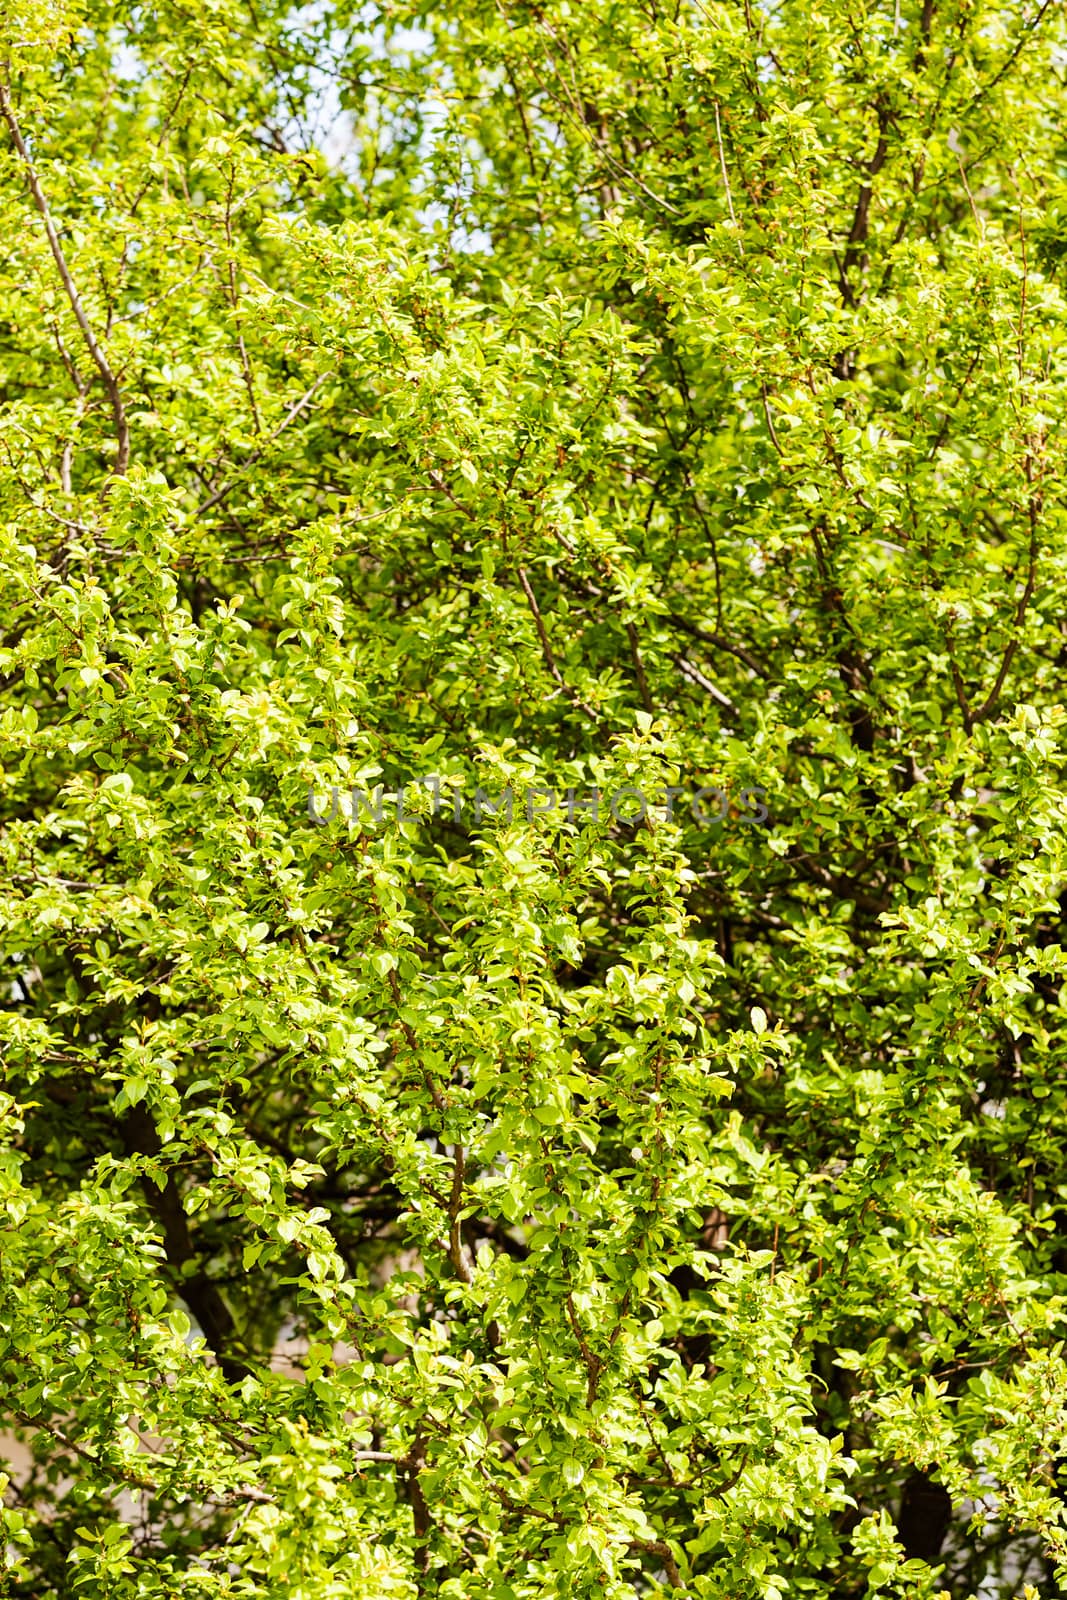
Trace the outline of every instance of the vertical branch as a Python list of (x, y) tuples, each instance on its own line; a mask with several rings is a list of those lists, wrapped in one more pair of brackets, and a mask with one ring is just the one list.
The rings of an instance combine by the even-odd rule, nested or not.
[(539, 178), (536, 165), (532, 141), (524, 101), (514, 77), (510, 62), (505, 62), (505, 71), (519, 114), (525, 148), (531, 175), (536, 191), (536, 206), (539, 225), (543, 228), (545, 224), (545, 219)]
[(654, 706), (650, 693), (639, 648), (639, 639), (637, 631), (633, 623), (626, 623), (626, 630), (638, 685), (644, 708), (650, 715), (654, 714)]
[[(728, 209), (733, 227), (737, 232), (737, 220), (734, 210), (723, 144), (718, 101), (714, 103), (715, 122), (720, 163)], [(744, 245), (738, 233), (737, 241), (740, 255), (744, 257)]]
[(255, 434), (262, 435), (262, 426), (256, 398), (252, 369), (243, 334), (243, 327), (240, 311), (237, 276), (233, 253), (232, 206), (235, 170), (231, 161), (227, 191), (225, 213), (225, 229), (228, 249), (227, 278), (228, 295), (233, 312), (244, 381), (250, 405)]
[(556, 683), (591, 720), (598, 721), (596, 713), (585, 701), (577, 697), (569, 688), (562, 677), (549, 641), (537, 600), (523, 566), (516, 568), (520, 584), (528, 602), (540, 644), (545, 665)]
[(425, 1442), (420, 1424), (416, 1429), (414, 1440), (410, 1450), (400, 1463), (403, 1481), (411, 1509), (416, 1546), (414, 1553), (417, 1589), (420, 1596), (426, 1592), (426, 1581), (430, 1568), (430, 1555), (429, 1540), (434, 1528), (433, 1520), (420, 1481), (420, 1475), (426, 1464)]
[(473, 1281), (473, 1275), (465, 1253), (461, 1235), (461, 1213), (465, 1170), (465, 1155), (462, 1143), (455, 1146), (453, 1176), (448, 1208), (449, 1222), (448, 1254), (457, 1276), (469, 1286)]
[(76, 420), (71, 433), (63, 445), (59, 468), (60, 484), (64, 493), (68, 495), (72, 492), (71, 470), (74, 452), (74, 441), (78, 425), (87, 408), (88, 400), (88, 386), (78, 371), (74, 361), (64, 344), (58, 327), (53, 322), (53, 333), (62, 362), (78, 394), (78, 403), (76, 409)]
[(1032, 446), (1027, 453), (1024, 464), (1026, 479), (1029, 490), (1027, 505), (1027, 515), (1029, 527), (1029, 540), (1027, 574), (1023, 590), (1018, 600), (1012, 622), (1013, 636), (1007, 645), (993, 686), (983, 703), (973, 716), (974, 723), (986, 721), (996, 710), (1002, 690), (1019, 645), (1021, 631), (1036, 585), (1039, 545), (1039, 524), (1042, 507), (1042, 495), (1040, 487), (1034, 485)]
[(117, 451), (114, 472), (116, 476), (125, 476), (129, 460), (129, 428), (119, 384), (100, 345), (96, 339), (70, 272), (48, 204), (13, 110), (6, 86), (0, 83), (0, 113), (7, 125), (17, 152), (24, 166), (31, 195), (42, 217), (52, 254), (63, 285), (91, 357), (98, 370), (108, 396), (114, 420), (117, 442)]
[(572, 1294), (568, 1293), (565, 1300), (565, 1307), (587, 1372), (587, 1385), (586, 1406), (590, 1408), (597, 1397), (601, 1375), (605, 1363), (591, 1348), (576, 1313)]

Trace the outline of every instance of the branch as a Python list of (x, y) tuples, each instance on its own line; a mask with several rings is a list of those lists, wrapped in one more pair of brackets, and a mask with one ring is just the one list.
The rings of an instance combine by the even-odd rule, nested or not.
[[(996, 709), (1002, 689), (1019, 645), (1018, 632), (1022, 625), (1036, 585), (1040, 496), (1031, 491), (1027, 507), (1030, 531), (1027, 579), (1013, 618), (1013, 625), (1016, 635), (1007, 646), (994, 684), (982, 705), (974, 714), (973, 721), (977, 723), (988, 719)], [(1027, 480), (1032, 486), (1032, 459), (1028, 454), (1025, 465)]]
[(429, 1539), (434, 1527), (432, 1517), (419, 1480), (420, 1474), (426, 1464), (425, 1444), (420, 1427), (417, 1427), (414, 1440), (410, 1450), (399, 1464), (412, 1513), (414, 1535), (417, 1542), (414, 1554), (418, 1592), (425, 1593), (425, 1581), (429, 1573), (430, 1561)]
[(839, 272), (839, 286), (843, 302), (850, 307), (856, 305), (856, 297), (849, 279), (851, 270), (860, 260), (869, 235), (871, 203), (874, 191), (873, 182), (885, 164), (889, 148), (886, 134), (889, 123), (889, 113), (881, 104), (877, 109), (878, 137), (874, 154), (865, 165), (867, 180), (861, 185)]
[(688, 679), (709, 694), (718, 705), (734, 716), (740, 716), (737, 706), (686, 657), (680, 654), (675, 654), (671, 658)]
[(784, 452), (776, 431), (770, 408), (766, 385), (765, 381), (761, 380), (761, 394), (763, 410), (772, 442), (779, 457), (784, 457)]
[(772, 673), (745, 647), (732, 642), (720, 633), (707, 630), (672, 611), (668, 615), (670, 621), (684, 632), (705, 643), (733, 655), (758, 676), (769, 681)]
[(0, 83), (0, 113), (7, 125), (17, 152), (24, 165), (29, 189), (43, 219), (51, 251), (64, 287), (92, 359), (98, 370), (108, 396), (114, 420), (117, 439), (117, 451), (114, 472), (120, 478), (126, 474), (129, 460), (129, 429), (124, 405), (118, 382), (101, 347), (97, 341), (72, 278), (48, 204), (16, 119), (6, 86)]
[[(721, 169), (730, 219), (736, 233), (737, 221), (733, 206), (730, 186), (723, 145), (718, 101), (714, 103), (714, 110), (716, 131)], [(740, 254), (744, 257), (744, 247), (739, 234), (737, 241)]]
[(962, 714), (964, 729), (968, 736), (973, 732), (974, 716), (970, 707), (962, 675), (955, 655), (951, 627), (945, 626), (945, 640), (956, 698)]
[(523, 567), (519, 565), (516, 570), (522, 588), (528, 602), (541, 646), (542, 654), (547, 668), (560, 689), (564, 691), (582, 711), (594, 721), (598, 720), (595, 711), (586, 702), (574, 695), (562, 677), (549, 641), (538, 603)]
[(1027, 43), (1030, 36), (1038, 27), (1052, 4), (1052, 0), (1044, 0), (1039, 9), (1031, 20), (1025, 24), (1013, 50), (1003, 63), (991, 80), (978, 91), (966, 108), (965, 116), (974, 110), (1013, 66)]
[(639, 648), (639, 642), (636, 627), (631, 623), (626, 623), (626, 630), (631, 650), (631, 655), (642, 700), (645, 709), (650, 715), (654, 714), (654, 705), (652, 701)]
[[(239, 469), (244, 469), (254, 464), (263, 456), (267, 448), (295, 419), (310, 402), (321, 387), (333, 373), (331, 369), (320, 375), (300, 399), (291, 406), (279, 424), (266, 438), (261, 446), (239, 464)], [(212, 494), (198, 506), (193, 514), (196, 520), (228, 496), (237, 485), (237, 480), (233, 479)]]
[(473, 1281), (473, 1274), (465, 1253), (460, 1230), (460, 1220), (465, 1172), (465, 1156), (462, 1144), (457, 1144), (455, 1150), (453, 1176), (448, 1208), (449, 1224), (448, 1254), (454, 1270), (463, 1283), (470, 1285)]
[(587, 1388), (586, 1407), (591, 1407), (597, 1396), (600, 1379), (605, 1363), (590, 1347), (577, 1316), (572, 1295), (568, 1294), (565, 1301), (566, 1310), (587, 1371)]
[(653, 1555), (661, 1560), (671, 1588), (682, 1588), (682, 1582), (678, 1568), (670, 1549), (665, 1541), (654, 1541), (635, 1539), (630, 1541), (630, 1549)]
[(538, 604), (524, 569), (519, 565), (517, 572), (521, 586), (527, 599), (541, 646), (545, 663), (552, 677), (560, 687), (566, 687), (555, 659), (544, 625)]
[[(140, 1176), (147, 1205), (161, 1228), (166, 1258), (173, 1275), (175, 1289), (189, 1307), (227, 1383), (237, 1383), (251, 1372), (251, 1367), (233, 1348), (240, 1343), (232, 1313), (214, 1280), (207, 1273), (195, 1247), (173, 1169), (169, 1168), (161, 1191), (146, 1172)], [(129, 1109), (119, 1127), (126, 1153), (158, 1160), (163, 1149), (153, 1118), (141, 1103)]]

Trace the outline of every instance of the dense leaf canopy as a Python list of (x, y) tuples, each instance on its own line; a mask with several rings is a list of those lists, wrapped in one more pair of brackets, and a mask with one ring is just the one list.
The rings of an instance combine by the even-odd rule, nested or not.
[(1058, 1464), (1067, 1447), (1067, 1051), (1062, 670), (1067, 662), (1067, 529), (1061, 473), (1067, 385), (1067, 30), (1051, 0), (332, 0), (295, 10), (275, 0), (11, 0), (0, 20), (0, 961), (0, 1382), (7, 1593), (14, 1597), (527, 1600), (821, 1600), (1058, 1595), (1067, 1546)]

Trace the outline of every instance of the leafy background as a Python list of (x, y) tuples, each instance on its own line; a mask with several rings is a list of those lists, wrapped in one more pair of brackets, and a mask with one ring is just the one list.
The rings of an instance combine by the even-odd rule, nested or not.
[[(3, 1100), (0, 1411), (8, 1423), (6, 1590), (13, 1596), (259, 1595), (520, 1600), (671, 1593), (736, 1600), (1055, 1596), (1067, 1556), (1058, 1466), (1064, 1447), (1063, 743), (1065, 44), (1061, 10), (964, 0), (518, 3), (103, 5), (15, 1), (0, 23), (0, 375)], [(630, 825), (583, 812), (475, 818), (469, 800), (508, 787), (763, 790), (768, 824), (701, 823), (686, 802)], [(432, 795), (315, 825), (306, 802), (433, 773), (468, 804), (432, 816)]]

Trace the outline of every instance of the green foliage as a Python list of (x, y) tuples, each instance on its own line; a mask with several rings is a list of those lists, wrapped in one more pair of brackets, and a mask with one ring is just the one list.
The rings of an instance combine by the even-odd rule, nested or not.
[[(976, 0), (581, 0), (410, 0), (377, 6), (14, 0), (0, 21), (1, 952), (0, 1367), (7, 1594), (26, 1597), (286, 1596), (286, 1600), (618, 1600), (672, 1593), (698, 1600), (988, 1599), (1058, 1594), (1067, 1566), (1059, 1460), (1067, 1452), (1064, 723), (1066, 520), (1061, 473), (1067, 354), (1062, 272), (1067, 48), (1061, 8)], [(565, 806), (478, 817), (472, 797), (511, 788), (656, 798), (635, 822)], [(328, 796), (408, 784), (406, 805), (336, 809)], [(660, 797), (705, 786), (730, 799), (721, 821)], [(745, 822), (742, 791), (764, 793), (768, 824)]]

